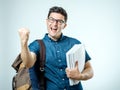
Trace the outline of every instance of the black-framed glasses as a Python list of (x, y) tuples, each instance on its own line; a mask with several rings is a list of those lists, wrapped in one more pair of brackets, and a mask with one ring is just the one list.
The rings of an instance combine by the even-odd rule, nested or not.
[(48, 20), (51, 24), (52, 23), (56, 22), (60, 25), (61, 25), (66, 22), (60, 19), (56, 19), (52, 17), (49, 17)]

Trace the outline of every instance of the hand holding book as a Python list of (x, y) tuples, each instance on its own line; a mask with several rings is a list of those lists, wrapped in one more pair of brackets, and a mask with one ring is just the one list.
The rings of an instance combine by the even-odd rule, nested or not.
[(66, 68), (66, 73), (68, 78), (76, 80), (79, 80), (79, 77), (81, 73), (79, 70), (78, 65), (78, 61), (75, 62), (75, 67), (71, 69), (70, 68)]

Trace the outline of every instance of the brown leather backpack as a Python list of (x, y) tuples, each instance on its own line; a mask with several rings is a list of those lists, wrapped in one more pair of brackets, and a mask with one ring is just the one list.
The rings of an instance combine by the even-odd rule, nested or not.
[[(32, 83), (31, 82), (29, 69), (25, 67), (23, 63), (22, 62), (22, 58), (21, 60), (20, 54), (19, 54), (13, 63), (12, 66), (16, 71), (16, 75), (13, 77), (12, 84), (12, 90), (33, 90), (32, 87)], [(39, 86), (40, 86), (38, 90), (45, 90), (45, 84), (44, 71), (45, 57), (45, 46), (42, 40), (36, 40), (39, 42), (41, 48), (40, 49), (39, 67), (39, 72), (40, 70), (39, 77)]]

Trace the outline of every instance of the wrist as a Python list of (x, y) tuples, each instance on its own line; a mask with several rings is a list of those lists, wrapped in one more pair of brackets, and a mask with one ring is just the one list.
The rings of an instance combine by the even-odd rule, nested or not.
[(28, 41), (21, 41), (21, 46), (23, 47), (28, 45), (27, 42)]
[(80, 73), (79, 76), (79, 80), (83, 80), (84, 78), (84, 74)]
[(25, 43), (21, 42), (21, 50), (25, 50), (24, 51), (28, 50), (28, 46), (27, 43)]

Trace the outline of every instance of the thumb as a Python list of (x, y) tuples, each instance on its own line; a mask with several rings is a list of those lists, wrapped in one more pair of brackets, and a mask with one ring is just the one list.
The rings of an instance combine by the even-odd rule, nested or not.
[(78, 68), (78, 61), (76, 61), (75, 64), (75, 68)]

